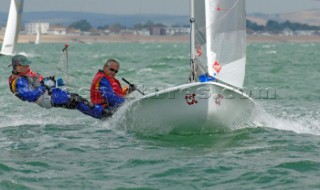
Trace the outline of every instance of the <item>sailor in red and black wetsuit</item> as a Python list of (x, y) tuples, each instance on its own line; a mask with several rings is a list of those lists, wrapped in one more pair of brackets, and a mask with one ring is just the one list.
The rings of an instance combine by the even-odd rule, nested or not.
[(122, 88), (120, 83), (115, 77), (115, 76), (118, 72), (120, 67), (119, 62), (114, 59), (109, 59), (104, 65), (103, 70), (99, 70), (94, 77), (91, 85), (90, 94), (90, 98), (92, 103), (95, 104), (99, 104), (110, 110), (113, 110), (118, 107), (125, 102), (125, 97), (123, 97), (137, 89), (134, 85), (129, 87)]
[(31, 63), (26, 56), (22, 55), (17, 55), (12, 58), (12, 62), (11, 66), (13, 67), (12, 75), (10, 76), (8, 80), (11, 92), (20, 99), (24, 101), (33, 102), (42, 107), (46, 108), (57, 107), (61, 107), (69, 109), (77, 109), (83, 113), (99, 119), (106, 117), (110, 117), (111, 113), (100, 105), (92, 105), (89, 101), (74, 93), (70, 93), (59, 88), (56, 88), (55, 80), (54, 77), (49, 77), (45, 78), (39, 74), (32, 71), (29, 67)]

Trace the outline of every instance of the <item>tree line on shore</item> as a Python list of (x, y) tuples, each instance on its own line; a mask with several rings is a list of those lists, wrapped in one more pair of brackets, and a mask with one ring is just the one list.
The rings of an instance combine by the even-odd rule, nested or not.
[(312, 26), (307, 24), (303, 24), (294, 22), (286, 21), (281, 23), (273, 20), (268, 20), (265, 26), (264, 25), (260, 25), (249, 20), (247, 20), (246, 26), (247, 24), (247, 29), (249, 29), (256, 32), (263, 32), (276, 33), (274, 34), (279, 33), (285, 30), (300, 31), (318, 31), (320, 30), (320, 26)]
[[(293, 31), (303, 31), (301, 30), (307, 31), (309, 30), (316, 31), (320, 30), (320, 26), (312, 26), (307, 24), (303, 24), (294, 22), (286, 21), (281, 23), (276, 21), (272, 20), (267, 21), (266, 25), (260, 25), (256, 23), (249, 20), (247, 20), (246, 23), (247, 29), (256, 32), (260, 32), (279, 33), (284, 30), (289, 29)], [(126, 26), (122, 25), (118, 22), (111, 25), (108, 25), (100, 26), (96, 29), (101, 30), (109, 30), (116, 33), (123, 29), (131, 29), (136, 30), (149, 29), (153, 27), (168, 27), (161, 23), (155, 23), (151, 21), (149, 21), (145, 23), (138, 23), (134, 25), (134, 26), (130, 28)], [(67, 27), (69, 28), (73, 28), (78, 29), (84, 32), (87, 31), (94, 29), (90, 23), (87, 20), (83, 19), (72, 23)], [(188, 26), (190, 25), (186, 24), (182, 26), (176, 25), (170, 27), (190, 27)]]

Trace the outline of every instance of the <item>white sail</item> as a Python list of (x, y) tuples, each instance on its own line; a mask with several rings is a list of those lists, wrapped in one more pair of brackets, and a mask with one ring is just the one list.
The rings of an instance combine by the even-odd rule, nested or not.
[(194, 0), (194, 16), (195, 24), (194, 41), (197, 69), (198, 67), (197, 75), (200, 76), (206, 74), (219, 80), (236, 87), (241, 88), (242, 89), (245, 75), (246, 55), (246, 25), (245, 0)]
[(40, 42), (41, 27), (41, 26), (40, 22), (37, 27), (36, 35), (35, 44), (39, 44)]
[(15, 46), (17, 42), (18, 38), (19, 31), (20, 29), (22, 16), (24, 0), (11, 0), (7, 23), (6, 25), (6, 29), (3, 42), (2, 47), (0, 54), (5, 55), (14, 55), (15, 53)]

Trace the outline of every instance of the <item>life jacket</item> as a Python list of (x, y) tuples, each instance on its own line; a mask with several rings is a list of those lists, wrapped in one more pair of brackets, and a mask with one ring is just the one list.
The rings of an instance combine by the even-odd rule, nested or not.
[[(11, 92), (20, 99), (22, 98), (16, 93), (16, 83), (18, 79), (22, 77), (28, 80), (28, 83), (34, 88), (36, 88), (40, 86), (43, 79), (43, 76), (39, 75), (41, 74), (36, 73), (29, 69), (26, 73), (14, 73), (10, 76), (8, 80)], [(38, 97), (38, 99), (33, 103), (35, 103), (41, 107), (47, 108), (48, 109), (52, 107), (51, 100), (51, 98), (47, 91), (45, 91), (42, 95)]]
[(109, 106), (107, 101), (102, 95), (100, 92), (99, 88), (100, 86), (100, 81), (103, 79), (101, 78), (106, 78), (109, 82), (113, 90), (118, 96), (122, 97), (124, 96), (122, 88), (120, 83), (117, 79), (113, 78), (112, 78), (107, 75), (101, 70), (99, 70), (96, 74), (92, 82), (90, 92), (90, 99), (93, 104), (99, 104), (105, 107)]
[(16, 83), (18, 78), (23, 77), (27, 79), (34, 88), (35, 88), (39, 86), (41, 81), (43, 80), (43, 76), (38, 73), (33, 72), (31, 69), (28, 69), (26, 73), (21, 73), (13, 74), (8, 78), (8, 82), (10, 87), (10, 91), (14, 94), (16, 93)]

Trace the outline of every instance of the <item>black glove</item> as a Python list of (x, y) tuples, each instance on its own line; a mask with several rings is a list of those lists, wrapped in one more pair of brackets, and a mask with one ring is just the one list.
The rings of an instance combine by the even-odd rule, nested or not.
[(55, 76), (50, 76), (45, 78), (40, 82), (45, 86), (45, 88), (49, 91), (47, 92), (51, 92), (52, 88), (56, 86), (56, 83)]
[(129, 85), (128, 93), (130, 93), (136, 90), (137, 90), (137, 89), (136, 85), (132, 84)]

